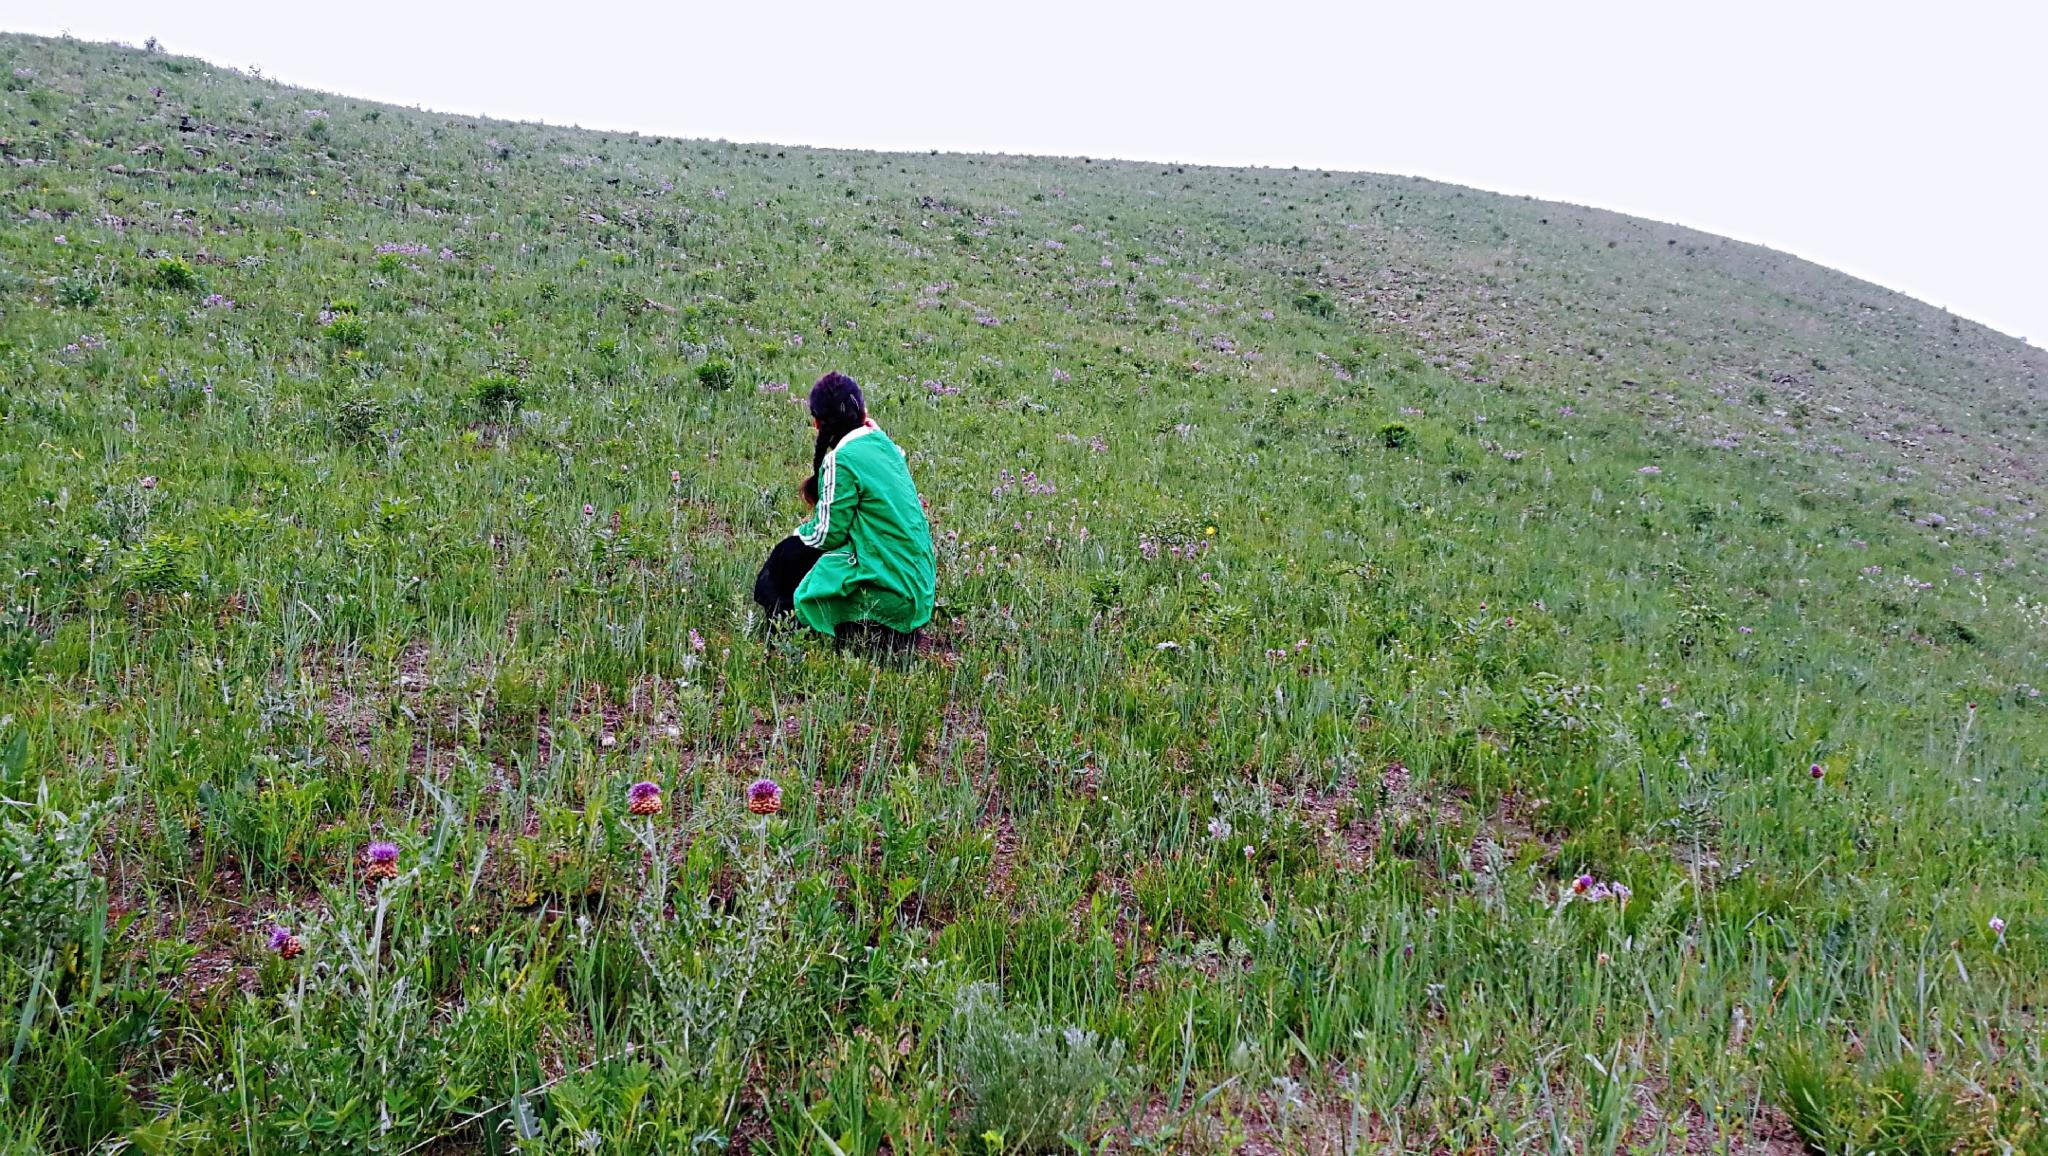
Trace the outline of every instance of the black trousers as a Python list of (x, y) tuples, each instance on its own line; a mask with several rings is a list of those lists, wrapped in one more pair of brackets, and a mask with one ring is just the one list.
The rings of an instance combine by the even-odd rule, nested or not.
[[(771, 622), (783, 620), (794, 613), (794, 596), (798, 587), (823, 553), (807, 546), (793, 535), (779, 542), (772, 550), (757, 576), (753, 598), (767, 612)], [(890, 652), (905, 652), (916, 645), (918, 634), (904, 634), (874, 622), (850, 622), (840, 626), (836, 639), (838, 645)]]
[(793, 535), (784, 539), (773, 548), (757, 576), (754, 589), (754, 599), (774, 620), (793, 613), (795, 591), (823, 553), (805, 545)]

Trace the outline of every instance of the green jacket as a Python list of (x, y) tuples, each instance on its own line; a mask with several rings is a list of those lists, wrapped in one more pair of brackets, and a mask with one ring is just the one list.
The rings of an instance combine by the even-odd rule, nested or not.
[(795, 534), (805, 544), (824, 553), (795, 591), (795, 610), (801, 621), (816, 631), (833, 636), (842, 623), (870, 621), (906, 634), (927, 625), (933, 613), (936, 576), (934, 547), (929, 526), (902, 451), (881, 430), (869, 425), (849, 432), (824, 458), (819, 471), (818, 507)]

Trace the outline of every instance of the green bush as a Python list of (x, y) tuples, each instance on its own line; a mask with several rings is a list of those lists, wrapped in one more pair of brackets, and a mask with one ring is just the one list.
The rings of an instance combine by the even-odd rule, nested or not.
[(695, 375), (699, 384), (711, 390), (722, 391), (730, 389), (736, 381), (737, 374), (733, 366), (724, 360), (712, 359), (701, 364), (696, 368)]
[(59, 280), (56, 291), (56, 300), (61, 305), (82, 309), (89, 309), (97, 305), (101, 298), (101, 291), (98, 285), (84, 277), (68, 277)]
[(192, 559), (198, 548), (198, 540), (186, 535), (159, 533), (153, 535), (121, 556), (120, 571), (128, 588), (146, 592), (166, 592), (192, 588), (196, 579), (191, 567)]
[(1034, 1022), (1031, 1017), (1004, 1008), (993, 985), (979, 984), (963, 989), (956, 1001), (944, 1034), (948, 1056), (969, 1102), (963, 1139), (1006, 1154), (1046, 1153), (1085, 1143), (1088, 1125), (1103, 1100), (1119, 1091), (1123, 1077), (1121, 1042), (1101, 1040), (1096, 1034), (1076, 1027), (1057, 1027)]
[(352, 314), (342, 314), (334, 317), (324, 328), (324, 336), (329, 345), (340, 352), (360, 349), (367, 344), (369, 334), (368, 325)]
[(105, 813), (105, 806), (86, 806), (68, 814), (52, 804), (45, 785), (32, 803), (10, 803), (0, 811), (0, 871), (5, 871), (6, 903), (0, 903), (0, 963), (12, 963), (31, 971), (46, 963), (54, 950), (75, 939), (88, 894), (99, 885), (91, 867), (95, 833)]
[(336, 439), (345, 444), (361, 444), (374, 439), (385, 417), (385, 409), (378, 401), (365, 397), (356, 397), (343, 402), (333, 411), (332, 426)]
[(1336, 315), (1336, 304), (1326, 293), (1311, 290), (1300, 293), (1293, 300), (1294, 307), (1305, 314), (1322, 319), (1333, 319)]
[(499, 415), (516, 410), (525, 403), (526, 393), (522, 383), (513, 375), (502, 372), (492, 372), (478, 379), (471, 387), (470, 396), (475, 405), (487, 415)]
[(202, 283), (198, 274), (187, 262), (179, 258), (167, 257), (159, 260), (153, 268), (150, 278), (152, 284), (163, 290), (177, 292), (188, 292), (198, 289)]

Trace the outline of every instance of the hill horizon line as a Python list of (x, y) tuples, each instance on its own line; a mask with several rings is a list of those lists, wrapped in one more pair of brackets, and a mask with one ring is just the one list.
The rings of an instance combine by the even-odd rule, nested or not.
[(1588, 212), (1684, 231), (1706, 238), (1748, 246), (1772, 255), (1799, 261), (1962, 320), (2035, 351), (2048, 352), (2048, 348), (2030, 338), (1862, 274), (1766, 242), (1712, 230), (1677, 220), (1585, 201), (1493, 188), (1416, 172), (1308, 164), (1233, 163), (1004, 149), (902, 148), (810, 144), (792, 140), (749, 139), (594, 125), (540, 118), (529, 120), (487, 112), (459, 110), (371, 97), (286, 80), (262, 71), (259, 66), (237, 66), (194, 55), (117, 40), (97, 40), (66, 36), (52, 37), (0, 29), (0, 35), (55, 41), (68, 40), (183, 60), (305, 94), (329, 97), (432, 116), (661, 141), (891, 157), (928, 156), (1163, 167), (1218, 172), (1316, 172), (1339, 177), (1392, 179)]

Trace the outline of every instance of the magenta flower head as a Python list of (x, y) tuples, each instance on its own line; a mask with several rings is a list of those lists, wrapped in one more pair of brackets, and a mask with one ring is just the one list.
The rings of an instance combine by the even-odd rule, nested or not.
[(1810, 768), (1810, 775), (1813, 779), (1818, 780), (1823, 778), (1825, 774), (1825, 769), (1821, 763), (1813, 763)]
[(1583, 894), (1590, 890), (1595, 884), (1595, 878), (1589, 873), (1584, 873), (1575, 879), (1572, 886), (1575, 893)]
[(297, 957), (304, 952), (303, 942), (286, 927), (282, 925), (275, 925), (269, 934), (268, 939), (270, 949), (284, 959), (289, 960)]
[(766, 815), (778, 813), (781, 807), (782, 795), (779, 785), (772, 779), (764, 777), (756, 780), (747, 787), (747, 808), (752, 813)]
[(628, 789), (629, 813), (638, 816), (651, 816), (660, 814), (664, 808), (660, 786), (652, 781), (642, 781), (634, 784)]
[(367, 874), (370, 878), (378, 880), (388, 880), (396, 877), (398, 873), (397, 861), (400, 850), (395, 843), (380, 840), (369, 843), (366, 853), (368, 863)]
[(2006, 923), (2001, 917), (1993, 916), (1988, 922), (1989, 929), (1996, 935), (2002, 938), (2006, 929)]

